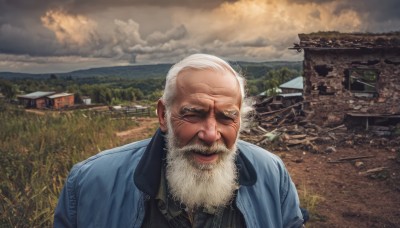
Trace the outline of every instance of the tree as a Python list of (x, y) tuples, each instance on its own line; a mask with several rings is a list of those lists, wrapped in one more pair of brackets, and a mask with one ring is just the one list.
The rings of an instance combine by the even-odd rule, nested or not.
[(282, 68), (275, 70), (273, 70), (269, 71), (265, 77), (265, 83), (264, 81), (265, 90), (268, 94), (266, 95), (276, 95), (277, 90), (281, 84), (282, 84), (300, 75), (297, 70), (291, 70), (286, 67), (282, 67)]
[(278, 81), (274, 78), (266, 82), (266, 95), (269, 96), (273, 96), (277, 94), (278, 93), (279, 85), (280, 85)]
[(4, 80), (0, 80), (0, 92), (4, 95), (6, 99), (10, 100), (13, 99), (16, 95), (18, 90), (16, 85), (15, 85), (8, 81)]
[(161, 98), (162, 94), (163, 96), (163, 91), (161, 90), (157, 90), (153, 92), (152, 92), (149, 97), (149, 100), (152, 101), (156, 101)]

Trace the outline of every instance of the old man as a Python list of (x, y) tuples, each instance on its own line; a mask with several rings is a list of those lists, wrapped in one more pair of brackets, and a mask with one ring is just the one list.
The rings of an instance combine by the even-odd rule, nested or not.
[(175, 64), (168, 72), (164, 93), (157, 105), (157, 113), (160, 127), (152, 138), (102, 152), (73, 166), (60, 197), (55, 213), (54, 227), (247, 227), (251, 228), (258, 227), (301, 227), (303, 223), (296, 189), (282, 161), (276, 156), (267, 151), (252, 144), (239, 140), (239, 133), (243, 126), (248, 108), (245, 103), (245, 80), (227, 62), (215, 56), (203, 54), (194, 54)]

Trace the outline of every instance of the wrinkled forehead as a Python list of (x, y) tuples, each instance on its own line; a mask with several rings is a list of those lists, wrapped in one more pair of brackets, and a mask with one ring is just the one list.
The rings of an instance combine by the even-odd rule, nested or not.
[(240, 108), (241, 104), (241, 96), (239, 84), (235, 76), (228, 72), (217, 72), (210, 70), (187, 70), (180, 73), (177, 78), (176, 96), (174, 100), (175, 105), (182, 105), (188, 103), (195, 104), (193, 103), (201, 104), (199, 103), (208, 104), (218, 104), (218, 106), (234, 106)]
[(221, 92), (226, 92), (226, 90), (232, 91), (232, 96), (239, 94), (240, 96), (240, 86), (238, 81), (235, 75), (231, 72), (227, 70), (222, 71), (218, 71), (211, 69), (200, 69), (202, 70), (194, 69), (187, 69), (180, 72), (177, 76), (177, 82), (176, 80), (178, 90), (192, 88), (198, 89), (194, 91), (186, 91), (189, 92), (194, 92), (203, 89), (203, 92), (207, 92), (211, 94), (217, 95)]

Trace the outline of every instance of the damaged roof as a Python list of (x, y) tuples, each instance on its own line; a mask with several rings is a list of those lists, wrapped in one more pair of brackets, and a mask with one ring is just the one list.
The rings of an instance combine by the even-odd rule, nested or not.
[(74, 95), (71, 93), (56, 93), (58, 94), (54, 94), (46, 97), (50, 98), (48, 99), (52, 99), (62, 97)]
[(289, 81), (284, 83), (279, 86), (281, 88), (293, 89), (297, 89), (302, 90), (303, 88), (303, 77), (301, 76), (299, 76)]
[(385, 33), (351, 33), (329, 32), (322, 32), (306, 34), (299, 34), (300, 43), (296, 44), (290, 49), (295, 49), (299, 51), (302, 49), (359, 49), (396, 48), (400, 48), (400, 30), (399, 32)]
[(56, 93), (57, 92), (48, 91), (50, 92), (44, 91), (39, 91), (31, 93), (28, 94), (16, 96), (19, 98), (32, 99), (36, 99), (47, 96), (51, 95)]

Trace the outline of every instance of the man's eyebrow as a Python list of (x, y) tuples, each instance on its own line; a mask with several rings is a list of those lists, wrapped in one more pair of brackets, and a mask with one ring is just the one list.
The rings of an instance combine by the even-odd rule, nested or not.
[(199, 108), (187, 106), (183, 107), (182, 107), (180, 111), (180, 114), (193, 113), (203, 113), (205, 110), (203, 108)]
[(223, 110), (222, 112), (225, 116), (232, 117), (237, 117), (239, 115), (239, 111), (237, 110)]

